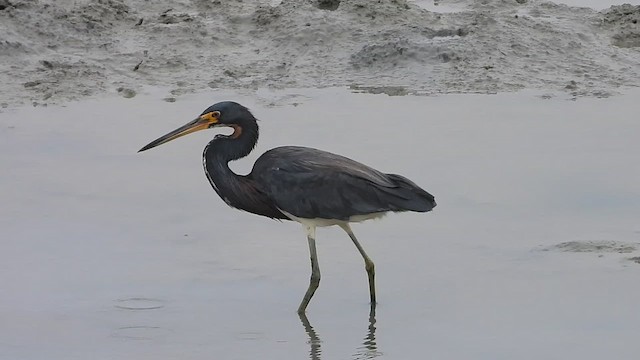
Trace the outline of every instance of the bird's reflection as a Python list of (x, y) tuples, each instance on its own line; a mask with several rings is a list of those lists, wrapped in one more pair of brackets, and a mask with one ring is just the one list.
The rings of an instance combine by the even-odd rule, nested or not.
[(353, 359), (372, 359), (377, 357), (382, 354), (378, 351), (376, 339), (376, 308), (375, 304), (372, 304), (370, 309), (368, 326), (368, 330), (364, 338), (362, 346), (358, 348), (358, 351), (353, 355)]
[(321, 350), (321, 341), (315, 330), (310, 323), (305, 313), (299, 313), (299, 316), (302, 322), (304, 328), (309, 338), (309, 342), (310, 348), (309, 356), (311, 360), (320, 360)]
[[(383, 354), (378, 351), (376, 339), (376, 307), (374, 303), (370, 308), (367, 332), (362, 344), (352, 356), (353, 360), (360, 360), (373, 359)], [(311, 360), (321, 360), (321, 343), (322, 341), (304, 313), (298, 315), (309, 338), (308, 342), (310, 346), (309, 356)]]

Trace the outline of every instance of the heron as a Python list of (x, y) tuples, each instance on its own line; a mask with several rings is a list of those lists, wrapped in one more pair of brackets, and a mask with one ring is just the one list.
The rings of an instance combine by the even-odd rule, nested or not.
[(298, 313), (303, 315), (320, 282), (321, 277), (316, 248), (316, 227), (338, 226), (346, 232), (364, 260), (368, 281), (371, 306), (376, 305), (375, 276), (375, 265), (358, 240), (351, 228), (350, 223), (379, 218), (390, 212), (428, 212), (436, 206), (435, 197), (402, 175), (384, 173), (346, 157), (309, 147), (293, 146), (282, 146), (267, 151), (256, 160), (250, 173), (246, 175), (238, 175), (229, 168), (229, 162), (246, 157), (256, 146), (260, 134), (257, 120), (248, 108), (236, 102), (224, 101), (210, 106), (193, 120), (147, 144), (139, 152), (147, 150), (194, 132), (211, 128), (226, 127), (233, 129), (231, 135), (218, 134), (204, 147), (203, 158), (204, 171), (213, 189), (228, 206), (273, 219), (297, 221), (305, 230), (310, 254), (311, 266), (310, 283), (298, 308)]

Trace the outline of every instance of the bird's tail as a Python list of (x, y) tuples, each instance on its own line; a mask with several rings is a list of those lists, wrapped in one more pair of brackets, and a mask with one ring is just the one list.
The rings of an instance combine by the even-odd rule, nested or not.
[(394, 205), (398, 206), (398, 211), (406, 211), (427, 212), (432, 210), (436, 206), (435, 197), (421, 188), (410, 180), (400, 175), (394, 174), (386, 174), (388, 178), (396, 184), (398, 188), (389, 188), (387, 193), (395, 197)]

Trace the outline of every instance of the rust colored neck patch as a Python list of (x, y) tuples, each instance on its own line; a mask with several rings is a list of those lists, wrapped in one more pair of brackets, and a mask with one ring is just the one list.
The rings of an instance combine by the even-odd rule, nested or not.
[(242, 132), (242, 127), (238, 125), (230, 125), (234, 130), (234, 131), (231, 135), (230, 134), (231, 138), (236, 139), (241, 136)]

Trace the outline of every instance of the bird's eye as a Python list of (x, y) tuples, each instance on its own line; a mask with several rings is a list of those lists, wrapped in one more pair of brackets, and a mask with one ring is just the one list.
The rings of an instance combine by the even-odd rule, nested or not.
[(212, 114), (213, 117), (218, 118), (220, 117), (221, 113), (218, 111), (213, 111)]

